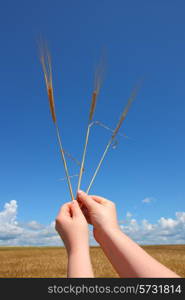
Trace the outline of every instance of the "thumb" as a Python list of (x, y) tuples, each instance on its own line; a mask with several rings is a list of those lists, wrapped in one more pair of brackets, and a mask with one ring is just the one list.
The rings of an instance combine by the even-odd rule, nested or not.
[(73, 200), (72, 205), (71, 203), (72, 216), (75, 217), (80, 215), (81, 213), (82, 215), (82, 212), (77, 201), (78, 200)]
[(97, 202), (95, 202), (89, 195), (84, 192), (80, 190), (79, 190), (77, 194), (78, 198), (83, 205), (88, 209), (92, 209), (93, 207), (97, 206)]

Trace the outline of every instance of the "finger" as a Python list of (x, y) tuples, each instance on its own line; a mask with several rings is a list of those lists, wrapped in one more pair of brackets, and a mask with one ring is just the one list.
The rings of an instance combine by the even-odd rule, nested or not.
[(84, 216), (85, 216), (86, 220), (89, 224), (92, 224), (91, 218), (87, 208), (86, 208), (84, 205), (81, 209)]
[(68, 202), (66, 203), (60, 207), (59, 214), (58, 212), (57, 219), (63, 218), (61, 217), (65, 216), (71, 216), (71, 202)]
[(91, 209), (96, 205), (98, 204), (94, 201), (93, 200), (91, 197), (84, 192), (82, 191), (78, 191), (77, 196), (78, 196), (77, 199), (79, 201), (86, 207), (89, 209)]
[(83, 205), (82, 201), (80, 200), (78, 196), (77, 197), (77, 201), (81, 209), (82, 209)]
[(82, 214), (82, 212), (78, 203), (77, 200), (73, 200), (71, 204), (72, 217), (77, 217)]
[(109, 203), (107, 202), (110, 201), (105, 198), (98, 196), (94, 195), (90, 195), (90, 197), (98, 203), (104, 205), (107, 203)]

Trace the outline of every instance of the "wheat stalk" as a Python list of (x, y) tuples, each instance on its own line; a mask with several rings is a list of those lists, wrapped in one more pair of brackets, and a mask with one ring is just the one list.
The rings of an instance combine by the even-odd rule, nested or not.
[[(81, 165), (80, 161), (73, 156), (67, 151), (64, 149), (63, 150), (65, 155), (67, 156), (72, 160), (78, 165), (81, 166)], [(83, 171), (84, 173), (84, 170)], [(71, 177), (71, 176), (70, 175), (70, 177)]]
[(102, 83), (103, 75), (103, 66), (104, 65), (100, 64), (96, 71), (95, 76), (95, 85), (94, 90), (92, 94), (92, 97), (90, 109), (88, 123), (86, 134), (85, 141), (82, 158), (80, 170), (77, 187), (77, 191), (80, 189), (84, 167), (85, 159), (89, 137), (90, 129), (93, 123), (92, 122), (92, 121), (95, 111), (97, 100), (97, 99), (100, 89)]
[[(112, 133), (115, 131), (103, 123), (99, 121), (94, 121), (92, 125), (95, 126), (93, 125), (97, 125), (107, 130), (112, 132)], [(131, 139), (124, 133), (118, 133), (118, 135), (123, 137)]]
[(105, 149), (97, 167), (92, 178), (88, 187), (86, 191), (87, 195), (88, 194), (91, 187), (99, 170), (104, 159), (110, 147), (116, 136), (117, 135), (120, 128), (122, 124), (125, 119), (131, 105), (136, 96), (138, 88), (138, 86), (137, 85), (133, 91), (132, 91), (131, 95), (128, 100), (127, 104), (124, 110), (114, 131)]
[(54, 95), (53, 90), (52, 77), (51, 58), (48, 50), (47, 47), (40, 45), (41, 46), (40, 51), (41, 49), (41, 55), (40, 57), (43, 70), (44, 74), (45, 81), (48, 95), (50, 110), (52, 117), (56, 130), (57, 138), (59, 145), (62, 159), (66, 175), (69, 189), (72, 201), (74, 198), (74, 197), (70, 180), (70, 178), (68, 170), (64, 152), (60, 135), (58, 126), (56, 114), (55, 109)]

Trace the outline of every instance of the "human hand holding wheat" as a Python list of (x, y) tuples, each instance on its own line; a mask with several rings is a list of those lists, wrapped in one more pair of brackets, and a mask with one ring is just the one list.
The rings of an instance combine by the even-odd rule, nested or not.
[(100, 242), (100, 237), (102, 237), (107, 230), (120, 230), (119, 227), (117, 219), (116, 210), (114, 202), (113, 202), (102, 197), (97, 196), (93, 195), (90, 196), (86, 194), (86, 193), (82, 191), (78, 191), (77, 198), (77, 199), (80, 204), (82, 210), (89, 224), (91, 224), (95, 227), (93, 228), (94, 236), (97, 242)]
[(66, 247), (67, 252), (68, 256), (67, 277), (77, 278), (84, 277), (94, 277), (90, 258), (89, 249), (89, 241), (88, 224), (79, 206), (78, 202), (75, 199), (73, 202), (69, 202), (64, 204), (61, 208), (56, 219), (56, 223), (55, 227), (62, 239)]
[(80, 250), (78, 249), (83, 249), (88, 248), (88, 224), (79, 206), (78, 202), (75, 200), (72, 202), (68, 202), (63, 205), (60, 209), (57, 217), (56, 218), (56, 225), (55, 227), (57, 231), (61, 237), (66, 247), (68, 254)]

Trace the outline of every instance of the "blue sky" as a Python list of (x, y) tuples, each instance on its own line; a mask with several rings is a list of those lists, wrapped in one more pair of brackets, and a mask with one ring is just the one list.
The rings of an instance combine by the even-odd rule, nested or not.
[[(94, 71), (102, 52), (106, 53), (106, 65), (105, 76), (98, 100), (95, 119), (114, 129), (132, 89), (138, 80), (144, 76), (144, 82), (120, 132), (125, 132), (128, 138), (118, 137), (118, 147), (109, 151), (90, 193), (101, 195), (114, 201), (117, 206), (119, 220), (124, 221), (129, 211), (139, 223), (145, 218), (152, 224), (156, 224), (160, 218), (175, 219), (175, 212), (184, 212), (185, 143), (184, 135), (185, 121), (185, 38), (184, 1), (146, 1), (98, 0), (90, 1), (80, 0), (56, 1), (40, 0), (28, 2), (19, 0), (15, 2), (7, 1), (1, 5), (0, 18), (1, 41), (0, 56), (1, 107), (0, 116), (0, 133), (1, 147), (0, 164), (1, 168), (0, 211), (5, 212), (4, 204), (16, 199), (16, 217), (18, 222), (26, 224), (34, 220), (45, 227), (53, 221), (60, 206), (70, 198), (66, 182), (58, 180), (65, 176), (59, 153), (54, 127), (49, 112), (47, 96), (38, 54), (37, 41), (41, 35), (47, 40), (52, 56), (54, 89), (57, 112), (64, 148), (79, 160), (81, 159), (94, 78)], [(90, 138), (82, 187), (86, 188), (111, 133), (100, 127), (94, 127)], [(70, 173), (75, 174), (79, 172), (78, 166), (68, 159)], [(72, 183), (75, 191), (78, 179), (73, 178)]]

